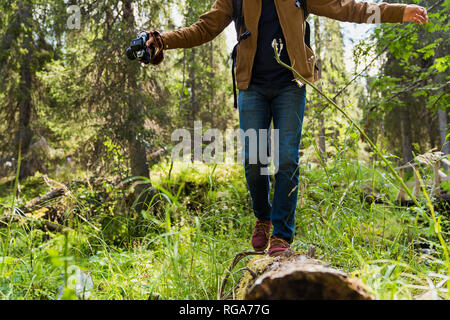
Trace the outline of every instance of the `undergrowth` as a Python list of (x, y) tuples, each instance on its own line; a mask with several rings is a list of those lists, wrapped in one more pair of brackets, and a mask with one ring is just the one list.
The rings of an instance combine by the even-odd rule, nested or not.
[[(64, 232), (53, 232), (43, 229), (39, 221), (38, 211), (0, 228), (0, 299), (76, 299), (81, 297), (70, 280), (80, 271), (92, 279), (92, 289), (82, 298), (97, 299), (216, 299), (223, 278), (235, 255), (239, 252), (250, 249), (250, 238), (254, 223), (250, 200), (241, 166), (228, 164), (210, 165), (199, 163), (192, 164), (164, 161), (152, 167), (152, 188), (154, 196), (149, 209), (140, 211), (131, 199), (132, 184), (106, 177), (96, 183), (67, 183), (69, 190), (62, 214), (67, 218)], [(306, 250), (311, 246), (316, 246), (316, 255), (333, 266), (361, 279), (376, 299), (449, 298), (445, 285), (449, 275), (443, 250), (435, 231), (436, 225), (430, 218), (430, 212), (425, 202), (421, 202), (421, 207), (400, 207), (394, 202), (399, 188), (382, 167), (367, 167), (362, 162), (338, 159), (327, 162), (326, 167), (310, 168), (304, 164), (300, 165), (299, 199), (296, 216), (296, 234), (292, 245), (294, 249)], [(40, 175), (19, 182), (20, 192), (14, 206), (18, 207), (34, 197), (48, 191), (49, 187)], [(13, 184), (5, 183), (0, 188), (2, 214), (11, 213)], [(448, 243), (449, 226), (448, 217), (443, 212), (435, 211), (441, 233)], [(231, 291), (242, 274), (237, 272), (231, 275), (226, 290)], [(365, 201), (374, 191), (383, 204)]]

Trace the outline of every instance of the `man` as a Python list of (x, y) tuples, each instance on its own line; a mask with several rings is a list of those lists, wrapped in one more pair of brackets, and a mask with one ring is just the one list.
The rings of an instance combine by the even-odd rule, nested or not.
[[(270, 188), (269, 176), (261, 174), (265, 166), (259, 158), (256, 164), (249, 161), (249, 143), (247, 139), (243, 140), (245, 174), (252, 201), (253, 210), (257, 219), (251, 243), (256, 251), (263, 251), (269, 246), (268, 254), (272, 256), (279, 255), (289, 248), (294, 236), (294, 221), (297, 198), (299, 149), (306, 98), (305, 86), (299, 86), (295, 81), (293, 73), (279, 65), (275, 60), (272, 45), (273, 39), (281, 39), (285, 48), (281, 53), (281, 60), (294, 67), (297, 72), (310, 81), (317, 81), (314, 53), (304, 40), (305, 30), (305, 15), (301, 4), (302, 0), (243, 0), (243, 12), (245, 24), (245, 31), (250, 31), (250, 36), (241, 41), (237, 49), (236, 77), (239, 94), (238, 100), (240, 128), (245, 131), (249, 129), (268, 130), (272, 120), (274, 129), (279, 129), (278, 163), (273, 201), (269, 200)], [(413, 5), (359, 2), (352, 0), (306, 0), (306, 12), (342, 21), (361, 23), (398, 23), (407, 22), (426, 23), (428, 19), (426, 11), (423, 7)], [(174, 31), (161, 34), (155, 30), (149, 31), (148, 47), (154, 46), (158, 49), (151, 63), (158, 64), (163, 60), (164, 51), (169, 49), (194, 47), (212, 40), (226, 28), (232, 20), (233, 10), (233, 0), (216, 0), (210, 11), (202, 15), (197, 22), (190, 26)], [(274, 230), (270, 237), (271, 226)]]

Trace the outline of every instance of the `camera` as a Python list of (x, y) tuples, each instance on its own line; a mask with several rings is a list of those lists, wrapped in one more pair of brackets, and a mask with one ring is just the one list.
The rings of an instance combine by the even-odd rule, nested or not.
[(155, 49), (154, 47), (148, 48), (145, 43), (149, 40), (148, 35), (145, 31), (141, 31), (136, 38), (131, 40), (130, 47), (126, 51), (127, 56), (131, 61), (136, 59), (141, 62), (145, 64), (150, 63), (154, 53)]

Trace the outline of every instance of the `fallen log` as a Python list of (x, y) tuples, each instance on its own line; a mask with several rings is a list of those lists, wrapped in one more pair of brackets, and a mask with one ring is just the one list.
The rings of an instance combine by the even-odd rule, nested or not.
[(310, 256), (292, 251), (283, 256), (271, 257), (266, 255), (257, 257), (251, 260), (244, 269), (244, 273), (239, 281), (235, 291), (232, 296), (235, 299), (242, 300), (372, 300), (373, 298), (369, 295), (367, 290), (364, 286), (358, 279), (348, 277), (345, 272), (332, 268), (327, 264)]
[[(8, 214), (0, 218), (0, 227), (7, 227), (10, 223), (17, 222), (24, 222), (28, 219), (33, 218), (29, 214), (38, 209), (47, 207), (51, 207), (52, 201), (65, 195), (65, 188), (57, 188), (41, 196), (36, 197), (29, 201), (25, 205), (15, 209), (13, 215)], [(64, 229), (63, 225), (53, 222), (49, 220), (50, 210), (40, 217), (36, 217), (38, 221), (42, 222), (41, 226), (53, 231), (60, 232)]]
[[(50, 221), (45, 219), (40, 218), (36, 221), (38, 222), (37, 227), (42, 228), (40, 229), (46, 228), (49, 230), (57, 232), (61, 232), (63, 231), (65, 227), (64, 226)], [(30, 218), (26, 216), (22, 216), (16, 215), (12, 217), (8, 216), (7, 216), (1, 219), (0, 220), (0, 228), (4, 227), (8, 227), (11, 223), (18, 222), (23, 222)], [(39, 222), (41, 222), (40, 226)]]
[(31, 200), (25, 204), (26, 205), (19, 208), (19, 209), (22, 213), (26, 213), (31, 212), (36, 209), (39, 205), (39, 207), (46, 206), (47, 203), (56, 198), (58, 198), (64, 195), (65, 193), (65, 189), (63, 188), (57, 188), (41, 196), (39, 196)]

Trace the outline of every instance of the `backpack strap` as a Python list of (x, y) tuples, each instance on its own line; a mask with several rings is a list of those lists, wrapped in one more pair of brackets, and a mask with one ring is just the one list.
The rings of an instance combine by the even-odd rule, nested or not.
[(232, 19), (234, 22), (237, 36), (237, 40), (239, 41), (239, 37), (241, 33), (241, 29), (247, 30), (246, 29), (245, 24), (242, 7), (243, 7), (243, 0), (232, 0), (233, 4), (233, 12)]
[(306, 26), (305, 31), (305, 42), (310, 48), (310, 34), (311, 34), (309, 22), (307, 20), (308, 13), (307, 4), (307, 0), (296, 0), (295, 3), (295, 4), (297, 8), (302, 8), (304, 13), (304, 18)]
[(312, 47), (310, 45), (310, 35), (311, 33), (310, 26), (309, 22), (305, 20), (306, 24), (305, 33), (305, 43), (308, 47)]
[(232, 0), (233, 6), (233, 11), (232, 20), (234, 20), (238, 43), (234, 46), (231, 57), (232, 59), (232, 69), (231, 67), (233, 85), (234, 105), (237, 110), (238, 105), (237, 100), (238, 100), (237, 96), (236, 79), (235, 71), (237, 55), (237, 48), (240, 42), (248, 38), (251, 33), (246, 29), (244, 17), (243, 12), (243, 0)]
[[(311, 48), (310, 38), (311, 34), (311, 30), (309, 22), (307, 20), (308, 13), (307, 4), (307, 0), (296, 0), (295, 4), (296, 4), (297, 7), (302, 8), (304, 13), (305, 27), (305, 38), (304, 36), (305, 43), (307, 46)], [(319, 71), (319, 68), (316, 63), (314, 66), (315, 69)]]

